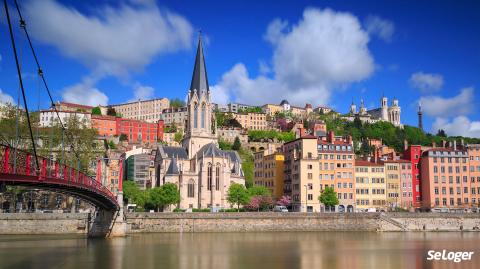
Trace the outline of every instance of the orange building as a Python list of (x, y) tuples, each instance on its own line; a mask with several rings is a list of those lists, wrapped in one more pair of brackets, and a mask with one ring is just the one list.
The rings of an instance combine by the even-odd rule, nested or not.
[(160, 140), (163, 140), (164, 124), (163, 120), (160, 120), (156, 123), (151, 123), (132, 119), (118, 118), (117, 117), (116, 122), (117, 135), (123, 134), (127, 135), (128, 141), (136, 143), (137, 142), (145, 142), (154, 143)]
[(92, 128), (93, 128), (97, 130), (99, 135), (102, 136), (106, 137), (110, 136), (117, 135), (116, 121), (116, 117), (112, 116), (92, 115)]
[(463, 149), (458, 149), (454, 144), (454, 148), (433, 148), (422, 153), (420, 164), (421, 172), (422, 203), (423, 207), (428, 209), (437, 208), (462, 209), (471, 206), (472, 201), (471, 188), (472, 185), (469, 179), (469, 159), (468, 152)]
[(472, 207), (480, 207), (480, 144), (472, 144), (466, 146), (469, 157), (469, 172), (471, 188), (471, 199)]

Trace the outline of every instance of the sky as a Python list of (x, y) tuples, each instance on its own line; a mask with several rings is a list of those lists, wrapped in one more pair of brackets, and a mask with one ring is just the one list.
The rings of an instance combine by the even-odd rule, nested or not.
[[(164, 97), (184, 99), (190, 83), (199, 31), (202, 32), (208, 76), (214, 102), (220, 103), (237, 102), (254, 105), (277, 103), (286, 98), (292, 105), (303, 106), (307, 103), (329, 106), (342, 113), (347, 113), (353, 100), (359, 108), (361, 98), (369, 110), (378, 107), (382, 96), (398, 99), (402, 110), (402, 124), (417, 126), (417, 105), (422, 104), (425, 130), (434, 133), (439, 129), (444, 129), (448, 135), (480, 137), (480, 110), (478, 106), (480, 91), (480, 1), (303, 1), (193, 1), (116, 0), (98, 1), (21, 0), (20, 6), (54, 99), (92, 105), (117, 104), (134, 100)], [(16, 11), (11, 0), (10, 9), (29, 107), (35, 109), (49, 107), (48, 97), (37, 76), (35, 65), (24, 36), (20, 30)], [(0, 12), (0, 47), (0, 101), (17, 103), (19, 86), (4, 10)]]

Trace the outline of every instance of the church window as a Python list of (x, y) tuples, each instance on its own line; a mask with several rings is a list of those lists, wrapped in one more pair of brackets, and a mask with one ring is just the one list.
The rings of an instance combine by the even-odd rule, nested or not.
[(211, 170), (213, 170), (211, 165), (209, 165), (207, 169), (207, 190), (211, 190), (212, 184), (212, 175), (213, 171)]
[(205, 128), (205, 120), (206, 108), (205, 103), (202, 104), (201, 117), (201, 128)]
[(194, 118), (193, 120), (194, 124), (194, 128), (197, 128), (198, 126), (198, 107), (196, 103), (194, 105), (194, 113), (193, 118)]
[(215, 180), (216, 186), (216, 187), (217, 192), (220, 188), (220, 166), (221, 165), (217, 164), (216, 169), (216, 182)]
[(195, 197), (194, 182), (195, 181), (191, 180), (190, 181), (188, 184), (188, 197), (191, 198)]

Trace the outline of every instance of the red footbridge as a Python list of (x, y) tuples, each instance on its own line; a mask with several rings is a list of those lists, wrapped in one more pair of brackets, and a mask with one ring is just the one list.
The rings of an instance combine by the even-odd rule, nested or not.
[[(19, 150), (5, 145), (0, 144), (0, 184), (23, 186), (50, 190), (78, 197), (87, 201), (102, 209), (113, 211), (117, 211), (120, 207), (118, 203), (116, 195), (100, 182), (78, 170), (43, 157), (38, 156), (38, 169), (36, 169), (35, 160), (35, 155), (23, 150)], [(119, 188), (121, 191), (121, 180), (119, 180)]]

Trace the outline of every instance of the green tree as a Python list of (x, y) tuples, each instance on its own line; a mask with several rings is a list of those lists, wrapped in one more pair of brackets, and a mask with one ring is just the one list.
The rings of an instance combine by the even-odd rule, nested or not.
[(339, 204), (338, 197), (337, 199), (337, 194), (332, 187), (326, 187), (325, 188), (318, 198), (319, 201), (327, 207), (332, 207)]
[(128, 136), (126, 134), (122, 133), (119, 138), (120, 141), (128, 141)]
[(247, 189), (250, 196), (267, 196), (271, 195), (271, 194), (270, 190), (263, 186), (257, 185), (255, 185)]
[(99, 115), (103, 114), (101, 112), (100, 106), (99, 108), (98, 106), (93, 108), (92, 109), (91, 113), (94, 115)]
[(241, 143), (239, 137), (237, 136), (234, 141), (232, 148), (232, 150), (238, 151), (238, 149), (239, 151), (241, 147)]
[(174, 136), (174, 140), (179, 143), (183, 138), (183, 134), (180, 132), (176, 132)]
[(107, 110), (107, 115), (112, 116), (117, 116), (117, 114), (115, 108), (114, 108), (110, 106), (109, 106)]
[(162, 206), (168, 206), (174, 204), (176, 204), (180, 202), (180, 195), (178, 187), (175, 184), (171, 183), (166, 183), (160, 187), (160, 191), (161, 203)]
[(185, 106), (185, 102), (182, 100), (178, 98), (175, 98), (170, 101), (170, 107), (174, 108), (178, 108), (183, 107)]
[(446, 130), (440, 129), (439, 129), (437, 133), (437, 136), (442, 137), (447, 137), (447, 135), (445, 131)]
[(140, 207), (144, 208), (147, 198), (144, 192), (145, 191), (141, 191), (135, 182), (131, 180), (127, 180), (123, 182), (123, 189), (124, 197), (128, 202), (129, 203), (133, 203)]
[(250, 199), (247, 189), (243, 185), (235, 183), (233, 183), (229, 188), (228, 190), (227, 199), (228, 202), (233, 205), (237, 205), (237, 212), (239, 211), (240, 205), (244, 205), (248, 203)]

